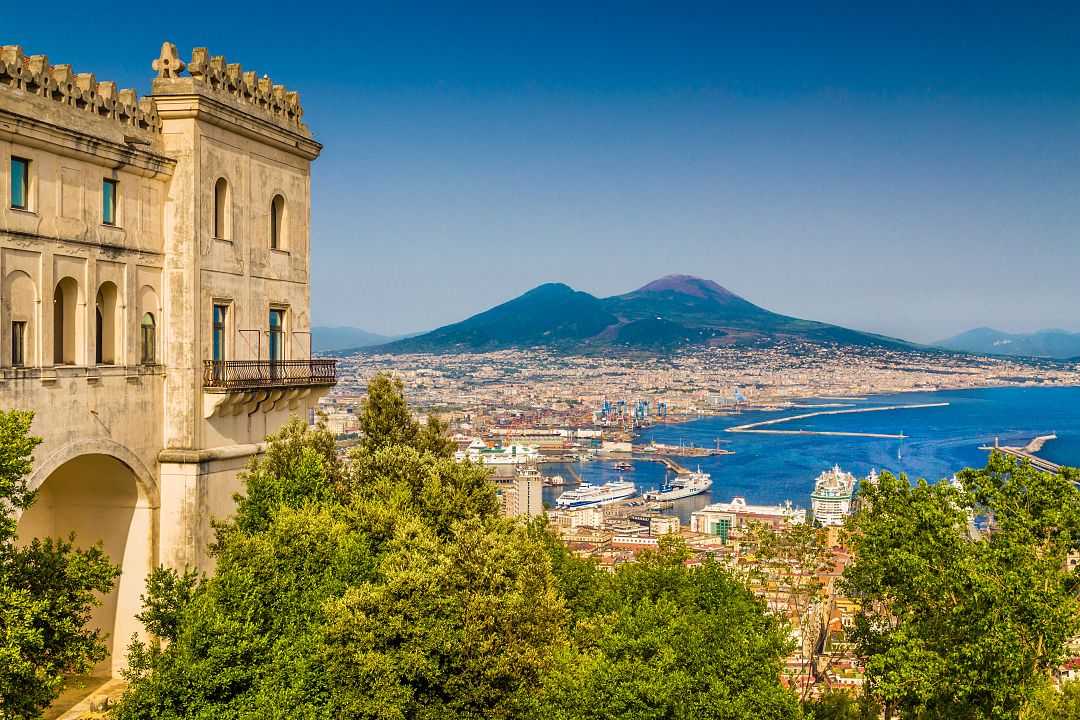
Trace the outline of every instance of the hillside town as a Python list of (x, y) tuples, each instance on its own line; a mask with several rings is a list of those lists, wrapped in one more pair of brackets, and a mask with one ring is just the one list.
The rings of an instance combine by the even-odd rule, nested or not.
[[(576, 502), (580, 478), (565, 476), (573, 461), (599, 462), (630, 471), (630, 458), (661, 458), (676, 472), (693, 475), (678, 463), (686, 456), (730, 452), (705, 448), (660, 447), (638, 443), (636, 431), (650, 426), (755, 409), (780, 410), (811, 400), (852, 400), (866, 395), (985, 387), (1070, 385), (1080, 382), (1080, 370), (1075, 365), (986, 357), (798, 344), (745, 350), (706, 349), (660, 358), (565, 356), (542, 350), (450, 355), (353, 354), (339, 359), (340, 383), (319, 405), (322, 417), (346, 448), (359, 431), (359, 413), (368, 377), (388, 370), (401, 379), (413, 407), (448, 419), (461, 459), (488, 465), (504, 515), (530, 519), (544, 515), (569, 549), (611, 571), (675, 536), (689, 551), (688, 566), (716, 559), (747, 580), (772, 610), (788, 617), (796, 649), (786, 662), (785, 683), (811, 697), (830, 691), (858, 692), (864, 677), (848, 635), (859, 607), (842, 593), (838, 580), (852, 557), (843, 528), (858, 480), (838, 467), (822, 472), (810, 497), (811, 507), (759, 504), (742, 496), (698, 507), (681, 519), (670, 503), (620, 494), (619, 482), (599, 487), (580, 485), (593, 495)], [(763, 531), (779, 536), (806, 524), (819, 527), (820, 558), (812, 567), (763, 561), (759, 551)], [(544, 504), (544, 487), (560, 491), (558, 504)], [(1079, 653), (1059, 669), (1064, 678), (1080, 664)]]

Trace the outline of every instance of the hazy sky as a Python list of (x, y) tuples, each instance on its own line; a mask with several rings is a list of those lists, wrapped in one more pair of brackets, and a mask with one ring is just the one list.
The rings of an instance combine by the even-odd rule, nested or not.
[(160, 41), (175, 41), (186, 59), (198, 44), (301, 92), (307, 121), (326, 149), (314, 166), (312, 304), (316, 324), (350, 324), (386, 334), (419, 330), (455, 321), (546, 281), (561, 281), (601, 296), (630, 290), (664, 273), (703, 275), (775, 311), (925, 341), (983, 324), (1010, 330), (1080, 326), (1080, 5), (896, 3), (893, 10), (828, 4), (574, 2), (422, 4), (110, 3), (81, 2), (3, 3), (0, 40), (147, 91)]

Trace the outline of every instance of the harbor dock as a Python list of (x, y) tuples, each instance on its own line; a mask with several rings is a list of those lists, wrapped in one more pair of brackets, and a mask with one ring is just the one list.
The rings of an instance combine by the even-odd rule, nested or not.
[(897, 410), (931, 408), (949, 406), (947, 402), (929, 403), (835, 410), (826, 410), (766, 420), (727, 428), (725, 432), (788, 435), (805, 435), (903, 439), (908, 437), (901, 432), (896, 434), (841, 431), (788, 430), (766, 427), (820, 416), (892, 411)]
[(1032, 467), (1042, 471), (1053, 473), (1060, 473), (1063, 468), (1059, 465), (1034, 454), (1042, 449), (1046, 442), (1057, 439), (1056, 432), (1051, 434), (1036, 437), (1023, 447), (1000, 445), (998, 438), (995, 438), (994, 444), (980, 447), (980, 450), (989, 451), (998, 451), (1002, 453), (1030, 463)]

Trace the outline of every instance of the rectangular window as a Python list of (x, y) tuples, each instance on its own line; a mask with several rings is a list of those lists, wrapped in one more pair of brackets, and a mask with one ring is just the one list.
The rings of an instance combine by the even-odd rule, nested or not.
[(25, 363), (25, 353), (26, 321), (13, 321), (11, 324), (11, 363), (13, 367), (22, 367)]
[(13, 209), (27, 210), (29, 194), (29, 169), (30, 161), (25, 159), (12, 156), (11, 161), (11, 190), (10, 204)]
[(213, 334), (212, 338), (213, 354), (213, 360), (219, 362), (224, 361), (226, 354), (226, 326), (228, 306), (224, 304), (215, 304), (213, 307)]
[(116, 209), (117, 187), (117, 181), (110, 179), (104, 179), (102, 186), (102, 220), (105, 225), (116, 225)]

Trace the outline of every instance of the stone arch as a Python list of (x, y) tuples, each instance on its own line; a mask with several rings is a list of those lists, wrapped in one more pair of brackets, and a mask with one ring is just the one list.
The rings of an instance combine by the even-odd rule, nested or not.
[(131, 469), (139, 485), (140, 490), (152, 507), (157, 508), (160, 500), (156, 476), (134, 452), (114, 440), (103, 437), (72, 440), (51, 453), (43, 460), (36, 463), (27, 483), (31, 490), (37, 490), (52, 473), (63, 464), (82, 455), (98, 454), (111, 456)]
[(123, 339), (121, 311), (117, 286), (112, 281), (104, 281), (98, 288), (95, 304), (96, 312), (95, 325), (96, 329), (95, 342), (95, 363), (109, 365), (123, 364)]
[(36, 285), (31, 277), (23, 271), (16, 270), (9, 273), (5, 279), (3, 288), (4, 312), (10, 331), (6, 336), (7, 348), (4, 359), (3, 365), (7, 366), (18, 365), (16, 343), (21, 343), (21, 366), (33, 366), (37, 364), (37, 311), (38, 295)]
[(18, 516), (18, 541), (24, 544), (37, 537), (68, 537), (74, 532), (76, 547), (85, 548), (100, 543), (111, 562), (120, 567), (121, 572), (112, 591), (101, 598), (101, 604), (92, 610), (90, 625), (102, 632), (109, 655), (92, 670), (95, 675), (116, 676), (125, 665), (125, 650), (133, 634), (144, 636), (144, 630), (136, 618), (147, 577), (157, 563), (155, 535), (157, 506), (157, 487), (145, 467), (131, 452), (108, 440), (84, 440), (72, 443), (51, 454), (31, 475), (30, 484), (37, 492), (37, 501)]

